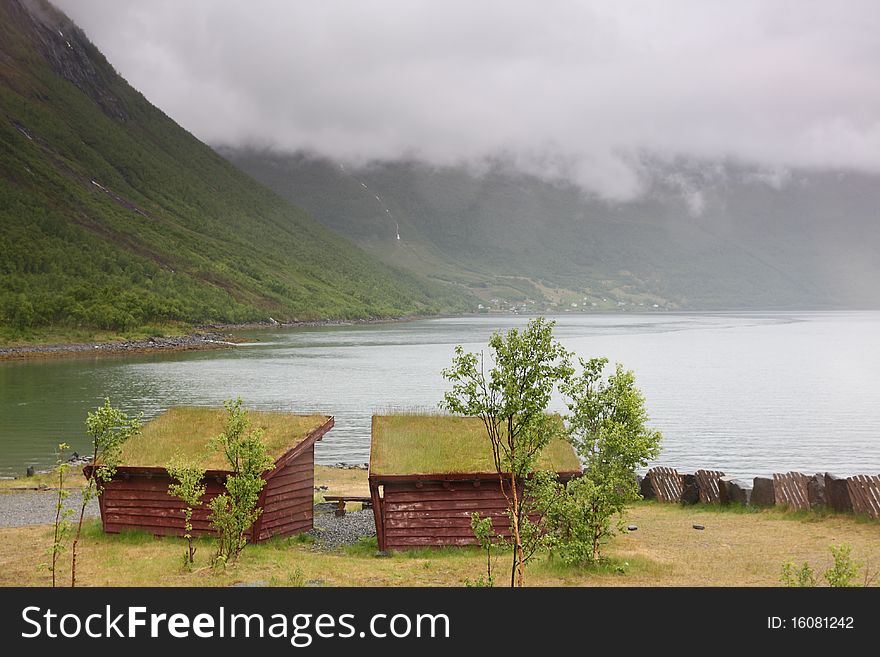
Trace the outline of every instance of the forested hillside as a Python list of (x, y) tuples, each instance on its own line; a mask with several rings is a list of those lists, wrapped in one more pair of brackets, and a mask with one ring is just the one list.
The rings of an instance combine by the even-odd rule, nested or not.
[(0, 339), (36, 339), (49, 334), (113, 332), (217, 322), (372, 317), (455, 310), (471, 307), (462, 293), (381, 263), (251, 179), (181, 128), (126, 83), (77, 27), (47, 3), (36, 0), (2, 0), (0, 8)]

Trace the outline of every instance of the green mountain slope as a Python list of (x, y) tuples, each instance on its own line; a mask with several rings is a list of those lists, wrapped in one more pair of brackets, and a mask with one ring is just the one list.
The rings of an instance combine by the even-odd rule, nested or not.
[(446, 311), (467, 307), (461, 293), (382, 264), (240, 172), (168, 118), (126, 83), (73, 23), (47, 3), (36, 0), (3, 0), (0, 4), (0, 339), (36, 337), (49, 330), (126, 331), (150, 324), (163, 325), (242, 321), (370, 317)]
[(649, 188), (644, 196), (631, 202), (609, 204), (570, 185), (553, 184), (513, 171), (500, 164), (479, 176), (463, 168), (435, 168), (415, 162), (389, 162), (354, 171), (320, 158), (221, 147), (219, 152), (269, 187), (305, 208), (318, 219), (387, 262), (442, 279), (463, 283), (490, 305), (491, 298), (502, 298), (502, 306), (528, 298), (554, 303), (556, 308), (633, 308), (701, 309), (880, 308), (880, 177), (850, 172), (793, 171), (783, 185), (758, 169), (730, 163), (653, 163)]

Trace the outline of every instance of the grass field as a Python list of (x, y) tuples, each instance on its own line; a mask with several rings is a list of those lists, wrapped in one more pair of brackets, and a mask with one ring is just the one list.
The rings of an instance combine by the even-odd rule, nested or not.
[[(594, 570), (574, 569), (542, 556), (527, 569), (527, 584), (556, 586), (778, 586), (783, 562), (809, 562), (820, 575), (831, 564), (830, 545), (846, 543), (852, 546), (853, 557), (873, 573), (880, 571), (880, 522), (849, 516), (700, 506), (684, 507), (647, 502), (634, 505), (627, 520), (639, 527), (614, 539), (607, 549), (610, 563)], [(200, 540), (194, 572), (185, 572), (180, 565), (185, 543), (181, 539), (157, 538), (144, 534), (104, 535), (97, 520), (87, 524), (79, 558), (79, 579), (82, 585), (223, 586), (243, 582), (282, 586), (316, 585), (339, 586), (459, 586), (482, 575), (485, 564), (483, 555), (476, 549), (449, 548), (413, 551), (384, 558), (376, 557), (375, 539), (331, 553), (316, 552), (309, 541), (295, 538), (271, 541), (247, 547), (239, 563), (221, 571), (208, 567), (212, 541)], [(51, 542), (50, 526), (0, 529), (0, 585), (47, 585), (50, 573), (37, 568)], [(329, 486), (329, 492), (359, 494), (366, 490), (365, 471), (317, 467), (316, 484)], [(500, 581), (509, 565), (509, 554), (500, 554), (495, 564)], [(705, 530), (694, 530), (692, 524), (704, 524)]]
[[(374, 416), (372, 425), (371, 470), (373, 474), (390, 475), (440, 473), (491, 473), (495, 471), (491, 448), (480, 419), (440, 415), (402, 415)], [(539, 469), (563, 472), (580, 470), (580, 464), (570, 444), (562, 439), (555, 439), (545, 448), (540, 458)]]
[[(144, 425), (142, 433), (124, 444), (122, 464), (128, 466), (165, 467), (171, 458), (177, 455), (193, 460), (207, 469), (229, 469), (223, 453), (209, 447), (210, 440), (223, 432), (226, 413), (219, 409), (177, 407), (171, 409)], [(251, 429), (263, 428), (262, 439), (270, 456), (275, 460), (303, 440), (309, 433), (327, 421), (327, 416), (303, 416), (277, 412), (250, 411)]]

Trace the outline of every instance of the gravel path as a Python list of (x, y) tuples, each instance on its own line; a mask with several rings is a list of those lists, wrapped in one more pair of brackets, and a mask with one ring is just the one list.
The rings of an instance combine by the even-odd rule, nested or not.
[(314, 528), (310, 533), (316, 538), (315, 547), (323, 551), (330, 551), (343, 546), (357, 543), (360, 538), (374, 536), (376, 535), (375, 523), (372, 509), (345, 513), (344, 517), (336, 517), (332, 511), (326, 511), (316, 506), (314, 520)]
[[(55, 517), (55, 506), (57, 499), (57, 493), (52, 491), (17, 491), (0, 493), (0, 527), (17, 527), (31, 525), (38, 525), (53, 524)], [(78, 519), (78, 513), (82, 500), (82, 493), (78, 491), (71, 491), (65, 502), (67, 506), (76, 510)], [(86, 513), (86, 517), (99, 517), (99, 510), (97, 500), (92, 500)]]

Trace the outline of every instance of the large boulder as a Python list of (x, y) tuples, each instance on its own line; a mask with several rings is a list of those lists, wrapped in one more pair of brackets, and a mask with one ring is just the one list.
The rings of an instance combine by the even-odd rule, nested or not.
[(730, 476), (724, 476), (719, 479), (719, 495), (721, 504), (737, 504), (748, 505), (750, 501), (752, 490), (751, 486), (740, 480)]
[(825, 484), (825, 478), (823, 474), (816, 474), (810, 478), (807, 486), (808, 498), (810, 509), (819, 509), (827, 506), (827, 502)]
[(653, 487), (651, 480), (651, 473), (649, 472), (645, 477), (641, 479), (640, 484), (640, 493), (642, 497), (646, 500), (652, 499), (656, 499), (656, 494)]
[(824, 476), (826, 501), (829, 507), (836, 512), (852, 512), (853, 508), (852, 499), (851, 500), (847, 479), (826, 472)]
[(682, 474), (683, 486), (680, 502), (684, 505), (688, 505), (697, 504), (700, 500), (700, 491), (696, 476), (692, 474)]
[(750, 503), (755, 506), (768, 507), (775, 506), (775, 492), (773, 479), (768, 477), (755, 477), (753, 481), (753, 488)]

